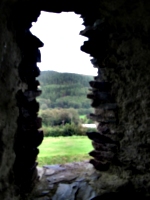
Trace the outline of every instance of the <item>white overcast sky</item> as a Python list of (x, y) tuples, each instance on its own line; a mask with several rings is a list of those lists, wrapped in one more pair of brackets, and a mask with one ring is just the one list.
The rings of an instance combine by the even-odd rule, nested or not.
[(32, 24), (31, 32), (35, 35), (44, 43), (44, 47), (41, 48), (41, 54), (42, 62), (37, 64), (42, 71), (48, 70), (52, 70), (60, 72), (66, 72), (82, 74), (97, 76), (97, 69), (93, 67), (90, 61), (91, 57), (87, 54), (81, 51), (80, 47), (87, 38), (80, 35), (79, 36), (79, 32), (84, 29), (83, 22), (82, 18), (78, 15), (72, 12), (66, 13), (68, 12), (63, 12), (59, 14), (53, 13), (42, 12), (37, 22)]

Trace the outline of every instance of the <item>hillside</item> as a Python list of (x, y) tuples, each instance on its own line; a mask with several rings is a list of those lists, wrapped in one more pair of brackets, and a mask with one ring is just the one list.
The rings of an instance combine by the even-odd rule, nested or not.
[(38, 99), (40, 103), (41, 109), (54, 108), (74, 108), (78, 110), (80, 114), (87, 114), (91, 110), (90, 101), (90, 100), (86, 98), (86, 96), (88, 92), (89, 85), (89, 81), (93, 79), (93, 77), (92, 76), (82, 75), (70, 73), (61, 73), (53, 71), (43, 71), (38, 79), (39, 80), (41, 84), (42, 94)]
[(47, 85), (54, 84), (58, 85), (63, 84), (65, 85), (70, 84), (80, 83), (82, 86), (89, 87), (88, 81), (89, 82), (93, 78), (92, 76), (76, 74), (74, 73), (62, 73), (54, 71), (42, 71), (40, 77), (38, 79), (40, 80), (41, 86), (42, 84)]

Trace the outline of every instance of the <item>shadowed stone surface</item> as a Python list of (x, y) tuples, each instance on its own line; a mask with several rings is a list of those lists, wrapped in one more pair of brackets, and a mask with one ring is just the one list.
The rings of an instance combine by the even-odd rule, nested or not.
[(39, 196), (33, 200), (37, 200), (40, 198), (43, 200), (46, 198), (49, 198), (53, 200), (67, 200), (65, 199), (72, 200), (89, 200), (94, 197), (96, 196), (96, 192), (94, 187), (93, 187), (92, 183), (99, 178), (100, 175), (95, 170), (92, 165), (87, 162), (78, 162), (74, 163), (69, 163), (62, 165), (49, 165), (42, 167), (43, 168), (38, 167), (38, 173), (40, 177), (40, 181), (39, 184), (35, 190), (33, 196)]
[[(90, 94), (86, 96), (91, 100), (91, 106), (95, 108), (95, 112), (90, 114), (89, 117), (97, 122), (97, 132), (87, 133), (88, 137), (91, 139), (94, 150), (90, 153), (93, 158), (90, 161), (101, 176), (93, 182), (83, 181), (90, 184), (91, 187), (101, 200), (105, 199), (109, 199), (111, 195), (118, 199), (126, 194), (126, 198), (130, 198), (130, 193), (136, 198), (147, 199), (150, 195), (150, 108), (150, 35), (150, 4), (149, 0), (133, 0), (129, 2), (128, 0), (96, 0), (83, 2), (77, 0), (72, 2), (68, 0), (64, 1), (34, 0), (1, 0), (0, 5), (0, 111), (0, 199), (7, 200), (11, 199), (20, 200), (21, 198), (30, 200), (30, 192), (38, 181), (37, 164), (38, 147), (41, 143), (43, 138), (43, 132), (38, 130), (41, 126), (41, 121), (38, 117), (39, 105), (35, 98), (42, 92), (38, 89), (39, 84), (36, 79), (41, 73), (36, 63), (41, 61), (41, 57), (39, 48), (43, 46), (42, 41), (31, 34), (29, 29), (39, 16), (41, 10), (52, 12), (73, 11), (80, 14), (84, 21), (85, 29), (81, 31), (81, 35), (88, 37), (88, 40), (82, 45), (81, 50), (93, 57), (91, 61), (98, 70), (98, 74), (90, 84)], [(54, 178), (48, 177), (49, 183), (58, 184), (59, 180), (64, 181), (64, 172), (62, 169), (61, 175)], [(93, 180), (91, 175), (85, 176), (87, 169), (84, 167), (84, 179)], [(72, 178), (67, 181), (75, 180), (75, 170), (71, 171)], [(44, 189), (40, 194), (45, 195), (48, 190)], [(48, 184), (51, 190), (55, 190), (51, 184)], [(72, 182), (67, 183), (67, 187), (71, 187)], [(46, 171), (51, 174), (53, 169)], [(40, 196), (37, 198), (50, 198)]]

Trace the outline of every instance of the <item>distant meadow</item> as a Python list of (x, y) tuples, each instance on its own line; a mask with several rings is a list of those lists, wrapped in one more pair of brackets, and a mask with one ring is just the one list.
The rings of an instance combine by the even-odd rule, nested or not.
[(86, 132), (91, 131), (95, 131), (95, 128), (91, 128), (83, 127), (83, 124), (93, 124), (92, 120), (88, 119), (87, 114), (94, 112), (90, 104), (90, 100), (86, 98), (87, 94), (89, 91), (89, 81), (92, 80), (92, 76), (83, 75), (68, 73), (60, 73), (52, 71), (43, 71), (39, 79), (41, 84), (40, 89), (42, 89), (42, 95), (38, 99), (40, 106), (40, 110), (39, 114), (42, 119), (42, 129), (44, 132), (44, 140), (40, 147), (40, 153), (38, 157), (38, 161), (40, 166), (47, 164), (62, 164), (70, 162), (89, 160), (91, 158), (88, 154), (93, 148), (90, 140), (86, 136)]

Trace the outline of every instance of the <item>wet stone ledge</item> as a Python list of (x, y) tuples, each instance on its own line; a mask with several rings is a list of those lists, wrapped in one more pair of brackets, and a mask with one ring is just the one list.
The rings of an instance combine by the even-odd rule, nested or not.
[(67, 200), (65, 199), (72, 200), (90, 200), (98, 195), (97, 194), (97, 193), (93, 186), (95, 181), (100, 177), (100, 175), (87, 160), (83, 162), (67, 163), (68, 164), (58, 165), (46, 165), (42, 167), (38, 167), (39, 182), (34, 190), (32, 194), (31, 200)]

